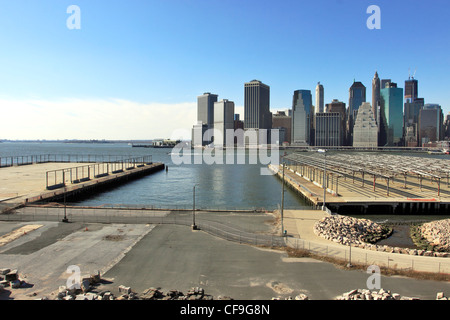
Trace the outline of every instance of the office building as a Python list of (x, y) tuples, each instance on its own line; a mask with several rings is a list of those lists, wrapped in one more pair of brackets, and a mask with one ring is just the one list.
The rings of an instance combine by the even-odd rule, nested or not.
[(311, 142), (311, 134), (313, 114), (312, 105), (312, 96), (310, 90), (295, 90), (293, 96), (292, 115), (291, 138), (291, 143), (294, 145), (309, 145)]
[(443, 113), (440, 105), (436, 104), (425, 104), (423, 108), (419, 111), (419, 142), (420, 146), (428, 142), (433, 142), (443, 140), (444, 135), (443, 128)]
[(360, 82), (353, 81), (355, 82), (352, 85), (349, 90), (349, 94), (348, 117), (348, 127), (347, 129), (349, 142), (351, 143), (352, 139), (354, 121), (359, 108), (363, 102), (366, 102), (366, 87)]
[[(214, 104), (218, 99), (218, 94), (212, 94), (207, 92), (202, 95), (197, 97), (197, 123), (207, 124), (207, 129), (213, 129), (214, 123)], [(203, 138), (206, 139), (205, 143), (210, 144), (213, 138), (211, 133), (211, 135)], [(212, 130), (207, 131), (212, 132)]]
[(347, 137), (346, 116), (346, 104), (336, 99), (333, 99), (331, 103), (326, 104), (325, 108), (325, 112), (329, 113), (334, 112), (336, 112), (340, 114), (340, 119), (341, 117), (340, 124), (340, 131), (343, 136), (342, 135), (342, 140), (341, 145), (347, 145)]
[(380, 90), (381, 104), (382, 120), (385, 125), (383, 128), (383, 138), (386, 138), (386, 142), (388, 146), (396, 146), (401, 145), (403, 136), (403, 88), (398, 88), (396, 83), (391, 82), (385, 87)]
[(272, 128), (272, 115), (270, 111), (270, 87), (258, 80), (253, 80), (244, 84), (244, 125), (245, 129), (266, 129), (268, 130)]
[(378, 147), (378, 129), (370, 103), (364, 102), (360, 107), (356, 116), (355, 123), (353, 129), (353, 139), (352, 143), (353, 147)]
[(197, 97), (197, 121), (204, 123), (202, 124), (206, 124), (210, 127), (212, 127), (214, 122), (214, 104), (218, 99), (218, 95), (207, 92), (202, 95)]
[(409, 79), (405, 81), (405, 88), (404, 97), (406, 102), (411, 102), (415, 101), (418, 97), (418, 81), (413, 77), (409, 77)]
[[(205, 135), (208, 129), (208, 125), (201, 122), (197, 122), (199, 123), (193, 125), (192, 132), (192, 140), (191, 145), (194, 147), (205, 146), (209, 144), (210, 140), (209, 135)], [(208, 136), (208, 138), (204, 137)]]
[(316, 125), (315, 134), (315, 146), (320, 146), (324, 147), (329, 146), (342, 146), (344, 141), (344, 135), (342, 123), (342, 118), (341, 113), (337, 112), (324, 112), (320, 113), (316, 113), (315, 116)]
[(323, 113), (324, 111), (324, 90), (323, 85), (318, 82), (318, 83), (315, 90), (315, 99), (316, 97), (315, 104), (315, 113)]
[[(234, 102), (227, 99), (222, 100), (214, 103), (214, 146), (219, 146), (234, 145), (234, 125), (235, 107)], [(227, 141), (227, 133), (233, 137), (231, 141)]]
[(404, 125), (405, 146), (414, 147), (418, 146), (419, 137), (418, 136), (418, 132), (419, 114), (421, 109), (424, 105), (424, 98), (417, 98), (413, 101), (409, 101), (407, 100), (404, 104)]
[(380, 94), (381, 84), (380, 79), (377, 72), (376, 71), (373, 79), (372, 82), (372, 110), (376, 121), (378, 118), (377, 111), (378, 113), (378, 107), (380, 104)]
[(279, 112), (273, 114), (272, 117), (272, 126), (275, 130), (276, 129), (284, 128), (284, 133), (283, 140), (281, 136), (280, 134), (281, 143), (285, 143), (290, 144), (291, 142), (291, 135), (292, 117), (287, 114), (286, 115), (286, 111), (277, 111)]
[(389, 85), (392, 82), (391, 79), (383, 79), (379, 82), (381, 83), (380, 89), (382, 89)]

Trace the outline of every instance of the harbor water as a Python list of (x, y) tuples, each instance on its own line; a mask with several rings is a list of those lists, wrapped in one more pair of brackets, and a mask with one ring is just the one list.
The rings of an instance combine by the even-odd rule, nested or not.
[[(74, 143), (52, 142), (2, 142), (0, 146), (0, 158), (17, 156), (54, 154), (65, 155), (67, 160), (69, 154), (72, 160), (77, 156), (87, 159), (99, 159), (104, 155), (104, 159), (120, 157), (129, 158), (151, 155), (153, 162), (162, 162), (168, 167), (168, 171), (161, 171), (116, 187), (82, 200), (75, 204), (86, 206), (152, 206), (158, 208), (192, 208), (193, 204), (195, 187), (195, 208), (222, 209), (258, 209), (273, 210), (278, 208), (281, 204), (282, 185), (280, 180), (274, 175), (262, 175), (260, 170), (268, 168), (266, 163), (254, 163), (255, 151), (236, 150), (234, 161), (227, 161), (224, 154), (223, 161), (216, 161), (210, 165), (206, 157), (201, 163), (196, 163), (194, 158), (201, 150), (190, 150), (191, 165), (186, 161), (180, 163), (181, 156), (176, 157), (170, 148), (151, 148), (133, 147), (126, 143)], [(284, 202), (284, 207), (291, 209), (300, 209), (307, 206), (303, 199), (289, 189), (285, 187)], [(66, 167), (72, 167), (83, 164), (68, 163)]]

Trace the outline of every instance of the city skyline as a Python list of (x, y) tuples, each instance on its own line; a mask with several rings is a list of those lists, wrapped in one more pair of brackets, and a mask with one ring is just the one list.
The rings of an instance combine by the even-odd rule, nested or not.
[[(324, 104), (330, 103), (334, 99), (348, 103), (348, 90), (354, 80), (362, 82), (367, 89), (367, 101), (371, 101), (371, 82), (375, 72), (383, 79), (391, 79), (403, 89), (405, 80), (413, 73), (419, 82), (420, 95), (426, 102), (440, 104), (445, 115), (450, 111), (450, 95), (445, 66), (450, 64), (447, 54), (450, 44), (445, 32), (450, 29), (446, 13), (449, 6), (446, 2), (400, 1), (393, 3), (385, 1), (320, 1), (312, 3), (304, 1), (263, 1), (257, 9), (252, 1), (152, 1), (128, 3), (80, 0), (75, 2), (48, 0), (37, 3), (4, 1), (0, 3), (0, 31), (0, 39), (7, 50), (0, 51), (0, 59), (5, 62), (0, 78), (1, 139), (147, 139), (176, 136), (183, 130), (187, 139), (197, 115), (196, 98), (204, 92), (211, 92), (235, 102), (235, 110), (244, 118), (244, 83), (257, 78), (271, 87), (270, 111), (284, 110), (292, 106), (292, 93), (296, 90), (314, 90), (319, 81), (324, 87)], [(381, 12), (381, 30), (367, 28), (366, 22), (370, 15), (366, 11), (370, 4), (379, 5)], [(67, 29), (66, 22), (71, 16), (66, 9), (73, 4), (79, 6), (81, 23), (80, 30)], [(219, 19), (233, 17), (233, 24), (218, 24)], [(375, 43), (378, 50), (364, 50)], [(252, 32), (254, 26), (258, 26), (259, 33)], [(230, 49), (220, 51), (223, 45)]]

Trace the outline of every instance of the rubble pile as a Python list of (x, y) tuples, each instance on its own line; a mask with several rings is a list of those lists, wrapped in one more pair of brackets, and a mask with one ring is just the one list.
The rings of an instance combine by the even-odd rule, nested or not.
[[(129, 287), (122, 285), (118, 286), (117, 291), (118, 293), (115, 294), (109, 290), (99, 291), (94, 290), (97, 285), (101, 283), (100, 275), (98, 272), (92, 275), (83, 277), (82, 276), (80, 288), (69, 288), (60, 285), (56, 300), (215, 300), (213, 296), (206, 294), (203, 288), (199, 287), (193, 287), (184, 294), (183, 292), (176, 290), (170, 290), (165, 293), (157, 288), (149, 288), (140, 293), (135, 292)], [(216, 300), (232, 300), (230, 297), (222, 296), (218, 296)]]
[[(339, 296), (334, 299), (339, 300), (421, 300), (416, 297), (412, 297), (402, 296), (397, 293), (393, 293), (389, 290), (381, 289), (377, 290), (361, 289), (354, 289)], [(449, 300), (445, 296), (443, 292), (439, 292), (436, 296), (436, 300)]]
[(426, 239), (431, 245), (435, 247), (435, 250), (450, 251), (450, 219), (446, 219), (444, 220), (440, 220), (422, 224), (420, 230), (422, 237)]
[(351, 217), (339, 215), (331, 215), (323, 218), (316, 223), (314, 227), (314, 232), (318, 235), (332, 241), (346, 245), (352, 244), (357, 245), (367, 243), (374, 243), (389, 236), (393, 230), (367, 219), (359, 219)]
[[(450, 257), (450, 252), (443, 252), (409, 248), (393, 247), (385, 245), (378, 245), (374, 243), (390, 236), (392, 232), (392, 230), (378, 224), (367, 219), (359, 219), (338, 215), (324, 217), (314, 225), (314, 233), (319, 236), (331, 241), (346, 245), (351, 245), (360, 248), (374, 251), (423, 256), (446, 257)], [(443, 230), (439, 234), (444, 234)]]
[(0, 271), (0, 292), (1, 292), (6, 289), (5, 288), (9, 287), (14, 288), (18, 288), (26, 286), (27, 284), (24, 280), (19, 278), (19, 275), (18, 270), (12, 270), (8, 268), (1, 268)]

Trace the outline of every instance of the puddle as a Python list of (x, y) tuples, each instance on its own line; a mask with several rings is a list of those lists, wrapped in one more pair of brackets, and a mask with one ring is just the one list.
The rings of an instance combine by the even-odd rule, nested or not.
[(412, 240), (410, 236), (410, 225), (408, 224), (401, 224), (397, 225), (393, 225), (393, 231), (392, 235), (388, 238), (377, 242), (377, 245), (387, 245), (392, 247), (413, 248), (417, 249), (417, 248)]

